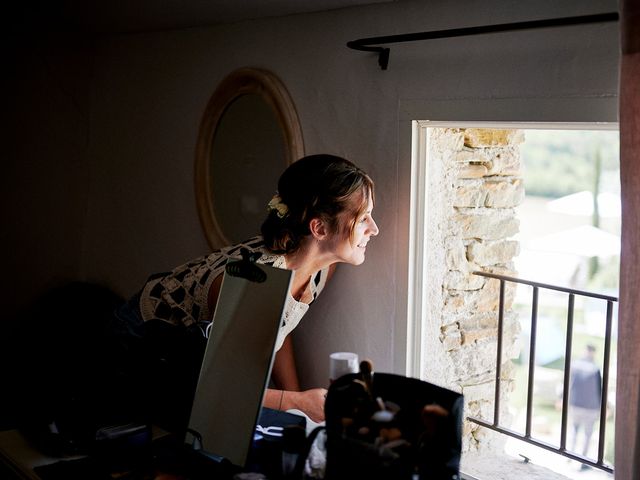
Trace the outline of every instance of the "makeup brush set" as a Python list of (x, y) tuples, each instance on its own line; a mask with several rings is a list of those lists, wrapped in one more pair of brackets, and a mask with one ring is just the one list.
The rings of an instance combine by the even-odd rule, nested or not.
[(371, 361), (360, 362), (360, 372), (342, 376), (333, 382), (329, 389), (325, 406), (327, 437), (327, 459), (325, 479), (332, 480), (361, 478), (372, 479), (450, 480), (459, 478), (459, 465), (461, 449), (461, 432), (463, 397), (457, 393), (417, 379), (386, 373), (373, 373)]

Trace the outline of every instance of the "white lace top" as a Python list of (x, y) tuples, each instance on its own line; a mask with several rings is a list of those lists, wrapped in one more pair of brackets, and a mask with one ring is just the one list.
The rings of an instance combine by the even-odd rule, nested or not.
[[(208, 307), (208, 295), (212, 282), (222, 273), (229, 259), (241, 259), (240, 248), (245, 248), (251, 252), (259, 252), (263, 255), (256, 262), (286, 269), (285, 255), (274, 254), (267, 251), (260, 235), (239, 244), (221, 249), (208, 255), (197, 258), (168, 272), (151, 276), (143, 288), (140, 297), (140, 310), (144, 321), (159, 319), (174, 324), (188, 326), (195, 324), (205, 325), (211, 322), (213, 314)], [(287, 297), (283, 320), (276, 343), (276, 350), (280, 349), (286, 337), (298, 324), (310, 305), (295, 300), (289, 291)], [(310, 284), (312, 303), (323, 289), (327, 278), (328, 268), (313, 274)]]

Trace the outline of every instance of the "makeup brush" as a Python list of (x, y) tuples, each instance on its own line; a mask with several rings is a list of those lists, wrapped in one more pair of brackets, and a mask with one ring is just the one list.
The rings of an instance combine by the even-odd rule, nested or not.
[(360, 361), (360, 375), (365, 384), (366, 385), (370, 395), (373, 395), (372, 385), (373, 377), (373, 366), (371, 361), (367, 359)]

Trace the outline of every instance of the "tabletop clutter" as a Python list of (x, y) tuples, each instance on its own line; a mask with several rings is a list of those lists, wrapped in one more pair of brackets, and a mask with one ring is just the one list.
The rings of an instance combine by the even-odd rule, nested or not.
[(100, 441), (102, 455), (95, 454), (76, 460), (67, 460), (37, 468), (39, 476), (50, 479), (91, 478), (117, 478), (112, 475), (114, 469), (128, 474), (117, 477), (122, 479), (161, 478), (144, 476), (154, 471), (170, 475), (165, 477), (194, 480), (215, 478), (241, 480), (305, 480), (314, 479), (337, 480), (371, 479), (376, 480), (459, 480), (463, 395), (418, 379), (392, 374), (375, 372), (370, 360), (356, 361), (353, 356), (342, 356), (339, 362), (345, 370), (333, 369), (325, 403), (325, 424), (317, 425), (301, 415), (262, 408), (248, 460), (244, 467), (185, 443), (180, 449), (179, 436), (169, 435), (151, 441), (148, 429), (120, 429), (116, 432), (109, 430), (102, 433), (113, 441)]
[[(325, 407), (326, 425), (317, 427), (307, 437), (301, 425), (284, 425), (280, 431), (281, 464), (262, 471), (263, 477), (237, 475), (237, 479), (264, 478), (300, 479), (321, 478), (328, 480), (357, 479), (458, 480), (461, 443), (462, 395), (417, 379), (391, 374), (374, 372), (371, 361), (364, 360), (355, 364), (356, 372), (334, 376), (333, 367)], [(351, 362), (349, 369), (354, 370), (353, 357), (349, 357)]]

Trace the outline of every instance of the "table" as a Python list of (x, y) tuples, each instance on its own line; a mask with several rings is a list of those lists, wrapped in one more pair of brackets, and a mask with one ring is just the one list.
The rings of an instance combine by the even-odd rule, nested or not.
[[(88, 457), (84, 455), (76, 455), (54, 456), (45, 454), (29, 441), (27, 437), (18, 430), (8, 430), (4, 431), (0, 431), (0, 473), (3, 478), (6, 474), (11, 478), (21, 480), (43, 480), (34, 470), (38, 467), (55, 464), (61, 461), (69, 461), (87, 459)], [(169, 473), (157, 471), (156, 479), (170, 480), (184, 477), (173, 475)], [(156, 440), (165, 436), (166, 432), (156, 428), (152, 428), (152, 438)], [(114, 475), (113, 479), (119, 476)]]

